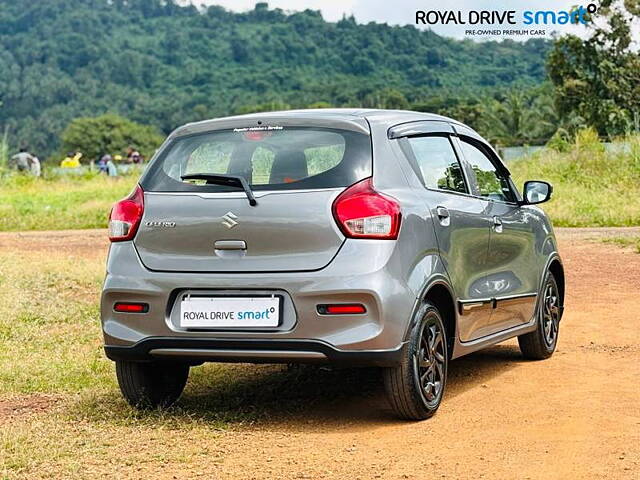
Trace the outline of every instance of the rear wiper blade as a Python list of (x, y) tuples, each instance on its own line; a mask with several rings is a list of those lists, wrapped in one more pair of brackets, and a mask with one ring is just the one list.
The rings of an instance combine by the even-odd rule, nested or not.
[(181, 175), (181, 180), (206, 180), (206, 184), (214, 184), (238, 188), (243, 189), (251, 206), (256, 206), (257, 202), (248, 183), (244, 177), (240, 176), (221, 174), (197, 173), (193, 174)]

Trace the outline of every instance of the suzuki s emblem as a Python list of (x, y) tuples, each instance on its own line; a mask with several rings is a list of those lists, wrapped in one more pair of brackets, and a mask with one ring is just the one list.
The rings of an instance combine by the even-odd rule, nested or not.
[(238, 218), (233, 212), (229, 211), (222, 218), (222, 224), (229, 229), (231, 229), (238, 225), (238, 222), (235, 220)]

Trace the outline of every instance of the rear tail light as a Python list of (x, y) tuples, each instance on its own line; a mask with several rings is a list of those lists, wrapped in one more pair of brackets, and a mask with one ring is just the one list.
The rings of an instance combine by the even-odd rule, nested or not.
[(126, 198), (116, 203), (113, 207), (110, 214), (108, 230), (109, 230), (109, 239), (113, 242), (131, 240), (135, 235), (144, 212), (144, 193), (141, 187), (137, 185), (133, 192)]
[(317, 310), (319, 314), (327, 315), (337, 315), (362, 314), (366, 313), (366, 309), (364, 305), (360, 304), (332, 304), (326, 305), (317, 305)]
[(390, 239), (396, 239), (400, 228), (401, 216), (400, 206), (397, 200), (374, 190), (371, 177), (369, 177), (349, 187), (337, 197), (333, 204), (333, 215), (338, 225), (345, 236), (351, 238)]
[(114, 304), (114, 309), (116, 312), (127, 313), (146, 313), (149, 309), (149, 305), (145, 303), (118, 302)]

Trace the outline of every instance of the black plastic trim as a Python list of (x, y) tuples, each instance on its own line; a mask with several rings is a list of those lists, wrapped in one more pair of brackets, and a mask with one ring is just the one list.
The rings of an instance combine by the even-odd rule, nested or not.
[(396, 125), (388, 129), (387, 135), (388, 139), (394, 139), (411, 136), (416, 136), (435, 133), (446, 134), (456, 134), (456, 131), (450, 122), (446, 120), (417, 120)]
[[(243, 339), (196, 338), (157, 337), (149, 337), (130, 346), (105, 345), (104, 349), (107, 357), (112, 360), (120, 360), (144, 362), (158, 360), (148, 352), (154, 349), (191, 349), (214, 350), (218, 349), (227, 351), (236, 349), (240, 351), (250, 350), (279, 351), (285, 352), (294, 351), (323, 353), (330, 363), (344, 364), (351, 366), (395, 366), (400, 365), (404, 351), (404, 345), (394, 350), (352, 351), (339, 350), (323, 342), (312, 340), (277, 340)], [(180, 361), (197, 364), (207, 361), (235, 361), (226, 354), (218, 358), (213, 352), (211, 357), (196, 356), (192, 357), (186, 356), (175, 357), (174, 361)], [(276, 359), (264, 359), (256, 358), (254, 363), (293, 363), (297, 360), (284, 356), (281, 362)], [(253, 361), (241, 356), (237, 361), (243, 363)]]

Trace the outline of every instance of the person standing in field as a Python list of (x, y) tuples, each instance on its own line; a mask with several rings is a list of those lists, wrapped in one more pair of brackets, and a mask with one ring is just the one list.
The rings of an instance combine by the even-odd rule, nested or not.
[(33, 156), (33, 162), (31, 166), (31, 173), (36, 177), (40, 177), (41, 175), (41, 163), (38, 157), (37, 156)]
[(106, 173), (109, 177), (114, 177), (118, 175), (117, 167), (116, 166), (111, 155), (105, 153), (100, 159), (98, 163), (98, 168), (101, 173)]
[(112, 159), (108, 159), (110, 160), (106, 163), (107, 175), (110, 177), (114, 177), (118, 176), (118, 171), (116, 166)]
[(82, 152), (69, 152), (67, 156), (63, 159), (60, 165), (61, 168), (78, 168), (81, 166), (80, 161), (81, 156), (82, 158)]
[(107, 173), (107, 157), (111, 157), (110, 156), (106, 154), (101, 156), (100, 157), (96, 164), (99, 173)]
[(21, 147), (18, 153), (11, 157), (9, 163), (9, 167), (17, 170), (21, 172), (27, 172), (32, 171), (33, 166), (35, 157), (27, 151), (26, 147)]
[(127, 163), (132, 164), (139, 164), (143, 163), (143, 159), (144, 160), (142, 156), (133, 146), (129, 146), (127, 149)]

